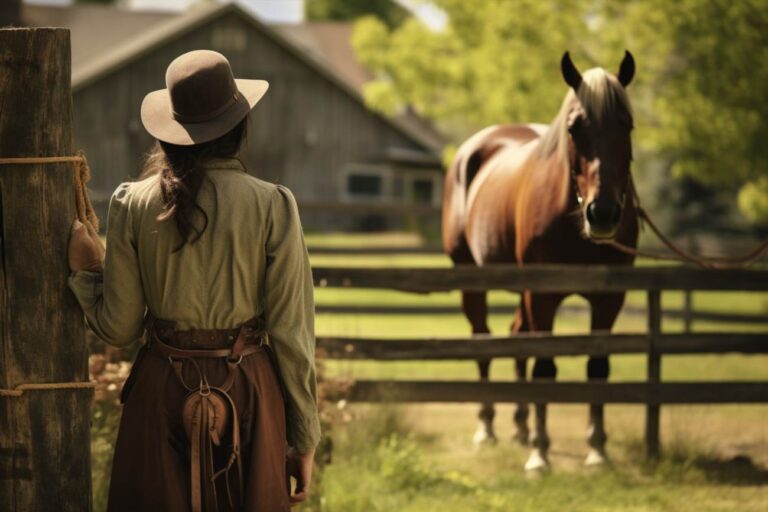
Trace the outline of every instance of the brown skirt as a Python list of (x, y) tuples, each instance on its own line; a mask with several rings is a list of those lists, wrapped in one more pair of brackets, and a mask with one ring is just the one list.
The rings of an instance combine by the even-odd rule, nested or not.
[[(182, 421), (182, 406), (187, 390), (183, 387), (168, 360), (147, 351), (137, 362), (133, 384), (124, 402), (113, 462), (107, 510), (111, 512), (154, 512), (187, 512), (191, 510), (189, 444)], [(286, 474), (286, 441), (285, 402), (271, 355), (266, 349), (244, 357), (235, 373), (230, 393), (237, 408), (241, 435), (241, 456), (244, 486), (243, 505), (234, 509), (250, 512), (272, 512), (289, 511), (289, 480)], [(222, 359), (196, 359), (213, 387), (226, 380), (229, 370)], [(230, 511), (224, 477), (216, 480), (218, 511)], [(229, 453), (223, 438), (222, 446), (214, 448), (214, 468), (225, 467)], [(192, 383), (199, 378), (192, 364), (184, 362), (183, 373), (185, 382)], [(235, 484), (232, 490), (235, 504), (241, 503), (240, 489)]]

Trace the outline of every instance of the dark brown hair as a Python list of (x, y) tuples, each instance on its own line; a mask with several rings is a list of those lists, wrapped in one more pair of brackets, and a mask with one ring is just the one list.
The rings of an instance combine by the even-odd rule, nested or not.
[[(182, 242), (172, 251), (177, 253), (187, 242), (194, 243), (201, 237), (208, 225), (208, 215), (197, 203), (197, 196), (205, 176), (199, 165), (214, 158), (236, 157), (247, 138), (248, 115), (238, 125), (224, 135), (211, 141), (187, 146), (172, 144), (158, 140), (147, 156), (141, 174), (141, 178), (156, 174), (160, 175), (160, 182), (163, 211), (157, 217), (157, 221), (166, 221), (175, 220), (176, 226)], [(195, 211), (203, 216), (203, 226), (199, 229), (195, 224)], [(189, 238), (194, 231), (194, 237)]]

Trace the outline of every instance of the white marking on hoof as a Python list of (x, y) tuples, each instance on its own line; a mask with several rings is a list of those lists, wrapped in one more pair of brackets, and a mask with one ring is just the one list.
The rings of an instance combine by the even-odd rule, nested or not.
[(591, 447), (586, 458), (584, 464), (589, 467), (600, 467), (608, 465), (609, 461), (606, 454), (603, 450), (599, 450)]
[(478, 446), (483, 445), (493, 445), (497, 443), (497, 439), (491, 427), (481, 421), (478, 425), (478, 427), (473, 437), (473, 443)]
[(543, 472), (549, 470), (550, 466), (549, 462), (545, 453), (541, 452), (541, 450), (537, 448), (532, 450), (530, 455), (526, 463), (524, 468), (526, 472)]

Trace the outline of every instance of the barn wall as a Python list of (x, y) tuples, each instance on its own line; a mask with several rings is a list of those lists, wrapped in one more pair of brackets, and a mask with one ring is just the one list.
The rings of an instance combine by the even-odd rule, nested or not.
[[(299, 200), (340, 200), (343, 170), (347, 164), (383, 161), (386, 147), (423, 149), (278, 44), (235, 12), (230, 12), (194, 31), (167, 43), (122, 68), (75, 92), (75, 142), (87, 152), (93, 171), (93, 178), (90, 185), (102, 217), (106, 212), (105, 202), (120, 182), (138, 176), (143, 156), (154, 141), (143, 129), (139, 117), (141, 101), (147, 92), (164, 87), (165, 68), (179, 54), (196, 49), (207, 48), (220, 51), (230, 60), (236, 77), (267, 79), (271, 88), (252, 113), (248, 146), (244, 153), (244, 160), (251, 173), (265, 180), (282, 183), (291, 188)], [(325, 227), (349, 227), (347, 216), (336, 214), (303, 219), (309, 225), (313, 220)]]

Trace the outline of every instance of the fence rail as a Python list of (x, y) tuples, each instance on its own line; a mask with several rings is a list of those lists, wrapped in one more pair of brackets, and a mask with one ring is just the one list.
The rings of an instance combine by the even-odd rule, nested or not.
[(313, 269), (315, 284), (320, 287), (387, 289), (420, 293), (446, 292), (454, 290), (485, 291), (495, 289), (544, 293), (598, 292), (603, 293), (642, 290), (647, 292), (647, 334), (615, 334), (596, 332), (588, 335), (554, 336), (548, 333), (530, 333), (509, 337), (477, 336), (462, 338), (420, 338), (392, 339), (349, 337), (318, 337), (317, 344), (328, 358), (386, 360), (473, 360), (506, 357), (539, 357), (641, 353), (647, 355), (646, 381), (642, 382), (603, 383), (587, 382), (487, 382), (410, 380), (406, 381), (355, 380), (345, 392), (347, 398), (357, 401), (455, 402), (612, 403), (646, 404), (645, 440), (648, 457), (656, 457), (659, 452), (659, 416), (661, 404), (704, 403), (768, 403), (768, 382), (661, 382), (661, 357), (666, 354), (728, 353), (768, 354), (768, 333), (698, 333), (666, 334), (662, 332), (661, 292), (667, 290), (768, 291), (768, 270), (706, 270), (684, 267), (530, 266), (494, 265), (482, 268), (467, 266), (451, 268), (352, 268), (318, 267)]
[[(646, 334), (607, 334), (553, 336), (541, 334), (525, 334), (509, 337), (490, 337), (415, 339), (397, 339), (338, 337), (319, 337), (317, 342), (326, 357), (333, 359), (366, 359), (387, 361), (396, 360), (440, 360), (567, 356), (647, 353), (652, 342)], [(693, 354), (718, 353), (768, 354), (768, 335), (748, 333), (703, 333), (694, 335), (682, 334), (662, 334), (655, 338), (654, 348), (658, 354)]]
[(396, 290), (420, 293), (444, 292), (454, 290), (478, 291), (495, 290), (505, 290), (518, 291), (527, 289), (544, 293), (607, 292), (620, 292), (630, 290), (699, 290), (740, 291), (768, 291), (768, 270), (705, 270), (680, 266), (660, 267), (589, 266), (576, 265), (562, 266), (535, 266), (519, 267), (512, 265), (496, 265), (480, 268), (468, 265), (451, 268), (364, 268), (318, 267), (313, 269), (315, 284), (321, 287), (346, 287)]
[(602, 383), (584, 382), (476, 382), (416, 380), (382, 381), (359, 380), (355, 382), (347, 398), (354, 401), (380, 402), (385, 401), (414, 402), (478, 402), (481, 397), (483, 401), (515, 403), (523, 401), (533, 403), (596, 403), (648, 404), (654, 406), (665, 404), (692, 404), (763, 403), (767, 402), (765, 383), (751, 382), (681, 382), (652, 384), (641, 382)]
[[(315, 312), (325, 314), (408, 315), (453, 315), (462, 313), (460, 305), (451, 306), (413, 305), (364, 305), (316, 305)], [(663, 318), (682, 319), (688, 324), (694, 321), (706, 321), (722, 323), (768, 324), (768, 314), (747, 314), (700, 310), (693, 310), (690, 301), (681, 309), (662, 309)], [(508, 314), (516, 308), (516, 304), (488, 306), (488, 314)], [(589, 311), (587, 307), (576, 305), (566, 305), (560, 307), (558, 312), (579, 313), (585, 313)], [(635, 316), (647, 316), (647, 309), (639, 307), (625, 306), (622, 311), (625, 314)], [(684, 293), (692, 293), (690, 290)]]

